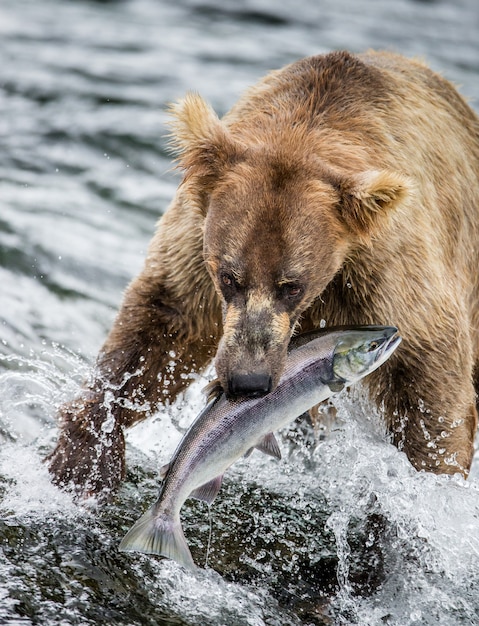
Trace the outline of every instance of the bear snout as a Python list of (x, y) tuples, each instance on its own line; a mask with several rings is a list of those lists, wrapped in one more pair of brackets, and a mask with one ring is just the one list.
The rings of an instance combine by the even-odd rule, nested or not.
[(291, 331), (289, 314), (278, 310), (267, 289), (246, 291), (243, 295), (245, 302), (237, 301), (229, 303), (226, 308), (223, 325), (223, 335), (220, 341), (215, 359), (216, 372), (223, 388), (230, 397), (249, 396), (260, 396), (268, 393), (274, 389), (278, 383), (284, 366)]
[(263, 395), (271, 391), (272, 387), (272, 377), (269, 372), (252, 372), (248, 373), (234, 372), (229, 375), (228, 382), (228, 395), (233, 396), (242, 396), (255, 397)]

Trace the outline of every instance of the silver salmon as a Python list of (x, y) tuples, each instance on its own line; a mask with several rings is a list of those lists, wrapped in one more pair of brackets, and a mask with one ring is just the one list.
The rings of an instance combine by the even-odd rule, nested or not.
[(157, 501), (135, 524), (124, 537), (119, 547), (120, 551), (136, 551), (168, 557), (188, 568), (195, 568), (194, 562), (184, 536), (180, 519), (180, 509), (187, 498), (193, 497), (211, 504), (219, 491), (225, 470), (239, 458), (249, 454), (254, 448), (281, 459), (280, 449), (273, 432), (282, 428), (309, 409), (349, 385), (358, 381), (376, 369), (389, 358), (401, 341), (396, 328), (387, 326), (364, 326), (360, 327), (345, 327), (312, 332), (298, 337), (288, 355), (284, 371), (277, 387), (267, 395), (251, 398), (228, 399), (220, 389), (215, 393), (211, 393), (207, 404), (197, 417), (179, 444), (169, 464), (163, 467), (160, 473), (163, 479)]

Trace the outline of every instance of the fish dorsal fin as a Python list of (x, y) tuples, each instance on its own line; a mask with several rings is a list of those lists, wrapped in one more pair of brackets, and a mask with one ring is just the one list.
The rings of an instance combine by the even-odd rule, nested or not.
[(264, 438), (255, 447), (262, 452), (279, 460), (282, 458), (280, 448), (278, 443), (273, 433), (271, 432), (264, 436)]
[(223, 392), (223, 388), (218, 378), (216, 378), (208, 383), (202, 390), (202, 393), (207, 396), (207, 401), (209, 402), (214, 399), (219, 397)]
[(170, 468), (170, 463), (166, 463), (161, 467), (159, 472), (160, 480), (164, 480)]
[(223, 478), (223, 475), (219, 475), (210, 481), (202, 485), (195, 489), (190, 493), (190, 497), (207, 502), (208, 504), (212, 504), (219, 491), (220, 490)]

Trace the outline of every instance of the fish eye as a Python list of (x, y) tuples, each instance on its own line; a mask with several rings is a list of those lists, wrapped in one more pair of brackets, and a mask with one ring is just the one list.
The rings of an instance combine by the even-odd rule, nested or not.
[(372, 351), (376, 350), (379, 346), (380, 345), (378, 341), (373, 341), (369, 344), (368, 351)]

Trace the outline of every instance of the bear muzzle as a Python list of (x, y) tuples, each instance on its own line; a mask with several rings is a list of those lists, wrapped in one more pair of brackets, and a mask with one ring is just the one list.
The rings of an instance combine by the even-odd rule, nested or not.
[(265, 395), (274, 389), (278, 383), (284, 366), (290, 334), (290, 325), (289, 316), (275, 310), (268, 298), (261, 299), (258, 295), (254, 298), (250, 295), (246, 300), (246, 306), (230, 304), (227, 308), (223, 328), (223, 336), (219, 344), (215, 360), (216, 372), (228, 396), (233, 397), (247, 396), (248, 397)]

